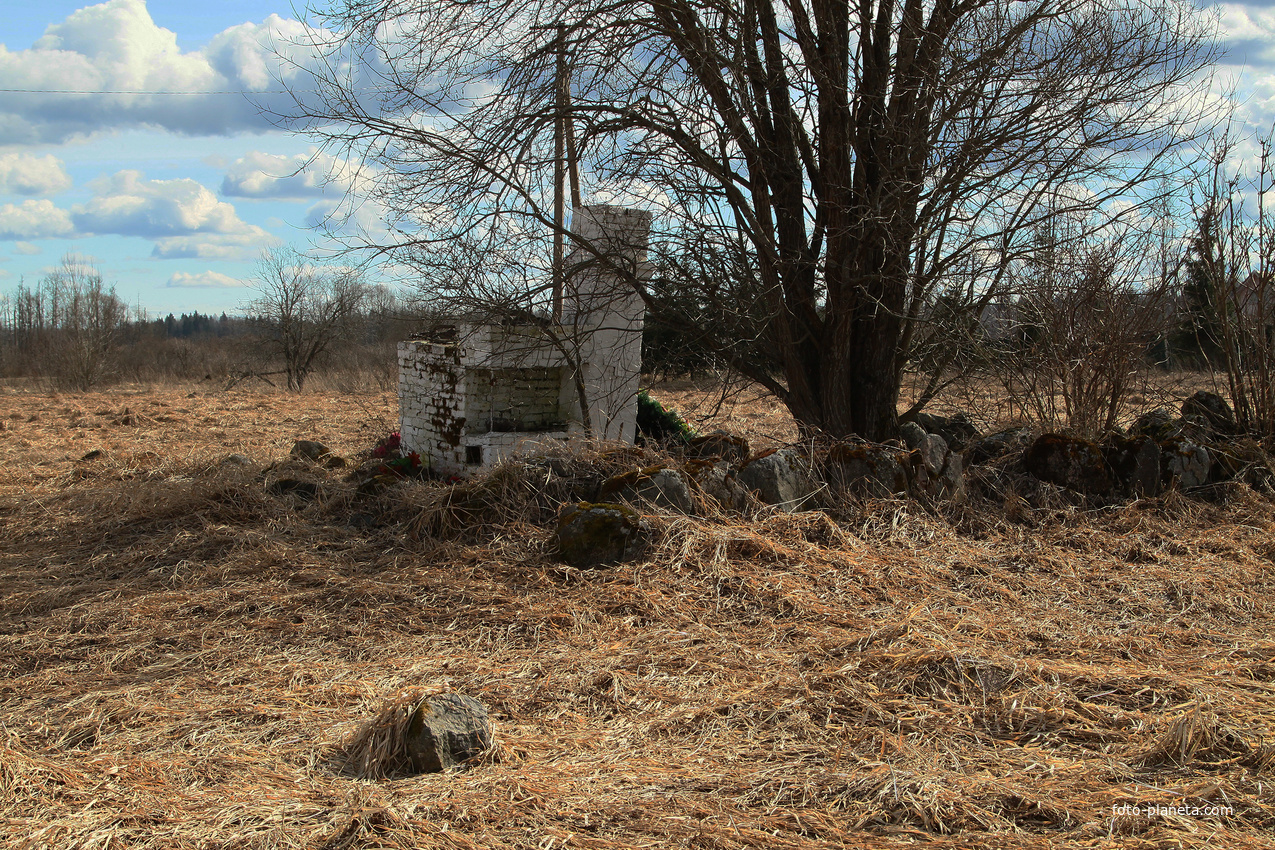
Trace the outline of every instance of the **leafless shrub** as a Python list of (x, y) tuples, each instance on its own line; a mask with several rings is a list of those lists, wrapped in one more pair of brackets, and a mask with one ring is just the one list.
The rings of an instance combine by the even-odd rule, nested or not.
[(1212, 169), (1194, 204), (1196, 229), (1185, 265), (1190, 289), (1201, 315), (1195, 317), (1196, 338), (1208, 344), (1219, 361), (1240, 429), (1265, 436), (1275, 435), (1275, 222), (1265, 203), (1267, 193), (1275, 189), (1275, 165), (1272, 161), (1272, 137), (1256, 140), (1259, 153), (1255, 175), (1231, 164), (1237, 146), (1231, 139), (1221, 139), (1215, 147)]
[(990, 371), (1002, 385), (1012, 408), (1019, 417), (1088, 434), (1098, 434), (1115, 428), (1131, 395), (1148, 383), (1148, 349), (1163, 336), (1171, 312), (1170, 277), (1147, 262), (1150, 237), (1126, 229), (1112, 237), (1093, 238), (1076, 225), (1066, 230), (1053, 228), (1038, 235), (1038, 248), (1015, 269), (1014, 290), (1019, 294), (1001, 338), (988, 341), (986, 349)]
[(129, 315), (127, 305), (115, 295), (114, 287), (105, 287), (102, 275), (88, 258), (68, 253), (56, 269), (47, 275), (32, 290), (21, 285), (14, 296), (8, 300), (2, 323), (5, 327), (10, 359), (17, 360), (23, 371), (47, 377), (58, 388), (85, 391), (102, 382), (115, 371), (115, 359)]
[(350, 336), (357, 328), (356, 318), (369, 291), (356, 272), (347, 268), (322, 267), (291, 250), (281, 249), (265, 253), (259, 265), (256, 279), (259, 296), (248, 308), (262, 333), (263, 350), (279, 358), (289, 390), (301, 391), (307, 379), (337, 342)]

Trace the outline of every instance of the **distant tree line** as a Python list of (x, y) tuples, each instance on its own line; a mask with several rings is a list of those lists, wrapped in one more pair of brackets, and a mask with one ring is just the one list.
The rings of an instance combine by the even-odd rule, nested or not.
[(292, 255), (274, 254), (275, 288), (270, 289), (264, 260), (254, 300), (238, 315), (192, 312), (153, 318), (126, 304), (89, 259), (68, 254), (58, 267), (31, 286), (24, 282), (0, 297), (0, 379), (26, 381), (56, 389), (83, 391), (124, 381), (213, 381), (228, 385), (246, 380), (262, 381), (300, 390), (312, 374), (324, 372), (338, 388), (372, 385), (384, 389), (394, 386), (396, 362), (394, 348), (413, 320), (408, 307), (387, 288), (369, 285), (341, 270), (337, 309), (328, 304), (330, 272)]
[(189, 314), (183, 312), (179, 317), (169, 313), (164, 319), (155, 319), (150, 321), (154, 331), (168, 338), (188, 339), (194, 337), (224, 337), (241, 335), (248, 332), (250, 328), (249, 322), (242, 316), (228, 316), (224, 311), (218, 317), (202, 314), (197, 310)]

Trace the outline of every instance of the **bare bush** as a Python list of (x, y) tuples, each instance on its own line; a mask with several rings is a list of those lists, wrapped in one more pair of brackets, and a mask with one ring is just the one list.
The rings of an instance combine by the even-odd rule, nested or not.
[(1275, 436), (1275, 222), (1265, 203), (1267, 194), (1275, 189), (1275, 165), (1272, 161), (1272, 138), (1256, 139), (1259, 154), (1255, 173), (1230, 164), (1237, 144), (1225, 137), (1215, 146), (1212, 169), (1196, 197), (1195, 212), (1196, 230), (1185, 265), (1197, 308), (1191, 326), (1201, 347), (1221, 367), (1239, 427), (1248, 433)]
[(1147, 259), (1156, 255), (1147, 236), (1126, 231), (1102, 240), (1085, 234), (1081, 226), (1040, 232), (1037, 249), (1013, 271), (1013, 288), (1019, 294), (1010, 318), (1001, 329), (1002, 338), (986, 343), (987, 363), (1021, 417), (1091, 435), (1114, 430), (1130, 395), (1147, 381), (1148, 351), (1164, 335), (1171, 311), (1171, 278)]
[(321, 360), (339, 341), (351, 338), (358, 330), (357, 316), (369, 291), (357, 273), (347, 268), (321, 266), (290, 249), (277, 249), (264, 255), (258, 267), (256, 287), (260, 296), (247, 307), (261, 333), (262, 353), (275, 356), (281, 363), (289, 390), (300, 391)]
[(129, 319), (128, 306), (115, 295), (114, 287), (105, 287), (102, 275), (88, 258), (68, 253), (56, 269), (44, 277), (33, 290), (21, 285), (14, 296), (8, 300), (4, 322), (11, 360), (17, 371), (48, 378), (58, 387), (80, 391), (88, 390), (113, 375), (123, 333)]

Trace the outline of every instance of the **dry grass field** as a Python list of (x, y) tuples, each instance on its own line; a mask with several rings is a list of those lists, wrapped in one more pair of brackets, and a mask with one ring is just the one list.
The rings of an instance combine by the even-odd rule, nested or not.
[[(54, 396), (0, 389), (0, 846), (11, 848), (832, 848), (1275, 847), (1275, 503), (1243, 489), (1222, 505), (1169, 496), (1104, 510), (1032, 509), (1009, 498), (936, 513), (910, 501), (872, 501), (827, 514), (681, 517), (651, 513), (652, 543), (643, 561), (584, 573), (557, 564), (550, 545), (554, 507), (531, 471), (509, 468), (458, 488), (410, 481), (361, 495), (340, 471), (284, 462), (294, 439), (317, 439), (354, 461), (393, 426), (394, 398), (385, 395), (285, 394), (188, 388)], [(491, 709), (497, 742), (482, 761), (446, 775), (357, 777), (343, 770), (346, 744), (386, 705), (446, 689), (476, 696)], [(680, 386), (653, 393), (765, 443), (792, 438), (791, 423), (765, 398), (718, 409), (711, 394)], [(285, 472), (317, 483), (316, 499), (274, 493), (268, 484)], [(655, 459), (632, 450), (594, 456), (613, 471)]]

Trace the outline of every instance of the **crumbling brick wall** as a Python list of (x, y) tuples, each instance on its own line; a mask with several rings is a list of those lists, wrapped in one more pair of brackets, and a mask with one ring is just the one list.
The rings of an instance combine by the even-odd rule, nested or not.
[[(636, 398), (640, 376), (643, 305), (627, 275), (614, 272), (617, 266), (632, 274), (644, 275), (650, 214), (605, 205), (577, 209), (573, 225), (582, 242), (570, 255), (562, 321), (549, 332), (544, 326), (458, 325), (447, 339), (406, 341), (399, 345), (400, 426), (404, 450), (416, 451), (441, 475), (459, 475), (546, 440), (562, 440), (589, 430), (597, 438), (632, 442), (635, 436)], [(583, 384), (587, 400), (589, 429), (585, 429), (578, 389)]]

